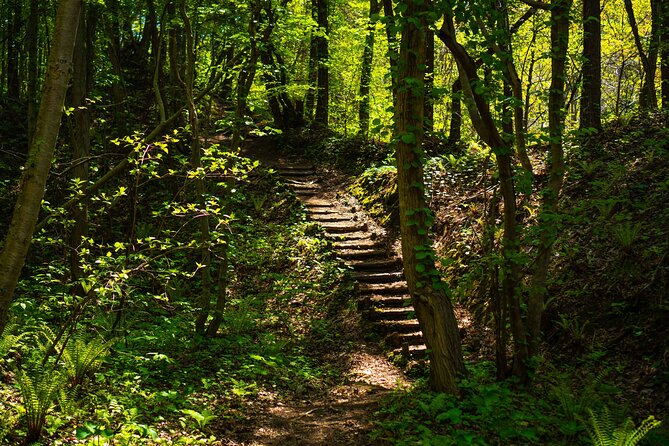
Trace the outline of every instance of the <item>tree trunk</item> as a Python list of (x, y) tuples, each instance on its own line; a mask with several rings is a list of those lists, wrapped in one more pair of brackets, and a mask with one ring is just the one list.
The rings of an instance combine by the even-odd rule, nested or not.
[(395, 106), (397, 101), (397, 64), (399, 56), (397, 48), (397, 37), (395, 20), (393, 8), (392, 0), (382, 0), (383, 4), (384, 16), (386, 17), (385, 24), (386, 35), (388, 44), (389, 67), (391, 76), (393, 102), (393, 106)]
[(359, 134), (365, 138), (369, 132), (370, 106), (370, 88), (372, 73), (374, 52), (375, 34), (375, 27), (376, 21), (374, 17), (380, 12), (380, 3), (376, 0), (370, 0), (368, 31), (363, 52), (360, 80), (359, 97), (360, 98), (358, 115), (359, 117)]
[(501, 279), (502, 294), (501, 299), (507, 305), (513, 339), (514, 354), (513, 373), (522, 382), (529, 380), (528, 365), (527, 333), (523, 322), (520, 298), (520, 273), (517, 261), (519, 254), (519, 244), (516, 217), (517, 208), (512, 157), (514, 149), (502, 136), (496, 126), (488, 101), (474, 90), (474, 86), (478, 85), (481, 81), (478, 75), (475, 61), (463, 46), (455, 38), (455, 27), (452, 16), (446, 15), (438, 34), (457, 62), (464, 98), (473, 126), (480, 137), (494, 151), (497, 162), (500, 189), (504, 208), (503, 217), (502, 255), (503, 259)]
[(28, 55), (27, 93), (28, 115), (28, 142), (32, 139), (36, 122), (37, 110), (38, 66), (39, 8), (38, 0), (30, 0), (28, 25), (26, 35), (26, 48)]
[(580, 129), (594, 128), (601, 131), (601, 25), (600, 21), (601, 15), (600, 0), (584, 0), (583, 9), (583, 49), (582, 84), (580, 106)]
[(60, 0), (58, 4), (53, 38), (37, 122), (35, 135), (30, 145), (29, 156), (22, 174), (18, 196), (11, 222), (0, 257), (0, 335), (6, 326), (9, 308), (30, 244), (41, 207), (60, 124), (72, 63), (73, 52), (82, 4), (82, 0)]
[[(428, 234), (431, 225), (432, 217), (425, 200), (421, 148), (423, 136), (423, 120), (425, 92), (423, 83), (426, 45), (425, 41), (426, 27), (424, 21), (425, 3), (418, 0), (409, 0), (406, 15), (409, 19), (403, 26), (397, 77), (398, 91), (395, 118), (397, 146), (396, 155), (397, 162), (401, 241), (405, 275), (414, 306), (427, 346), (430, 350), (430, 384), (433, 390), (446, 392), (454, 394), (458, 392), (456, 377), (464, 372), (459, 333), (453, 309), (434, 263), (434, 254)], [(420, 85), (414, 84), (417, 79)]]
[(652, 20), (651, 33), (649, 37), (649, 45), (647, 53), (644, 49), (633, 9), (632, 0), (624, 0), (625, 8), (630, 26), (634, 37), (634, 41), (641, 60), (644, 74), (639, 99), (639, 107), (643, 110), (651, 110), (657, 108), (657, 97), (655, 87), (655, 77), (657, 66), (657, 60), (659, 47), (658, 12), (657, 2), (651, 2), (651, 15)]
[(431, 29), (426, 29), (426, 50), (425, 73), (425, 94), (424, 117), (424, 129), (429, 132), (434, 131), (434, 99), (433, 97), (434, 75), (435, 60), (434, 33)]
[[(308, 87), (305, 100), (305, 116), (308, 121), (313, 119), (315, 104), (315, 93), (317, 89), (318, 75), (318, 38), (314, 29), (312, 27), (310, 39), (310, 47), (308, 67)], [(318, 18), (318, 0), (311, 0), (311, 10), (312, 18), (317, 24)]]
[(21, 43), (20, 30), (22, 26), (22, 1), (15, 0), (11, 5), (12, 14), (8, 21), (7, 48), (7, 96), (10, 100), (19, 101), (20, 97), (20, 87), (21, 81), (19, 73), (19, 68), (21, 64)]
[(451, 93), (451, 116), (449, 130), (448, 143), (452, 148), (456, 148), (460, 144), (462, 135), (461, 131), (462, 123), (462, 103), (461, 99), (462, 91), (460, 77), (452, 84)]
[(529, 356), (538, 355), (541, 337), (541, 320), (545, 308), (546, 284), (549, 263), (552, 256), (552, 248), (558, 231), (556, 217), (558, 209), (558, 201), (565, 173), (563, 142), (565, 111), (565, 84), (567, 53), (569, 42), (569, 35), (571, 0), (554, 0), (551, 6), (551, 84), (549, 94), (549, 133), (550, 138), (548, 168), (548, 184), (542, 195), (543, 200), (539, 217), (539, 233), (540, 241), (539, 252), (535, 260), (527, 306), (527, 323), (529, 338)]
[(318, 0), (317, 5), (319, 33), (320, 34), (317, 40), (318, 64), (318, 83), (316, 99), (315, 122), (327, 129), (328, 124), (329, 104), (329, 59), (328, 38), (329, 34), (328, 13), (328, 0)]
[(652, 0), (658, 4), (659, 27), (660, 47), (660, 61), (662, 109), (665, 111), (669, 111), (669, 6), (667, 3), (660, 0)]
[[(74, 109), (68, 120), (70, 125), (70, 135), (73, 152), (72, 157), (74, 165), (71, 171), (71, 178), (79, 182), (82, 189), (86, 187), (89, 179), (88, 158), (90, 154), (90, 141), (91, 113), (86, 105), (85, 100), (92, 86), (92, 65), (94, 36), (96, 24), (96, 11), (90, 11), (86, 15), (83, 10), (80, 16), (73, 58), (73, 77), (68, 100), (69, 106)], [(80, 277), (82, 273), (79, 249), (82, 240), (88, 233), (88, 212), (86, 202), (72, 208), (71, 213), (74, 223), (69, 239), (71, 276), (74, 281)]]

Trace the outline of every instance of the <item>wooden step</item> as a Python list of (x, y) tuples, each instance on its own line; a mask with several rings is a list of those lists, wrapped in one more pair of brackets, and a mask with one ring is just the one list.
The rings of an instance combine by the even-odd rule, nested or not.
[(409, 292), (406, 282), (400, 280), (399, 282), (363, 284), (359, 286), (359, 294), (405, 294)]
[(306, 206), (308, 210), (308, 211), (311, 216), (316, 215), (328, 215), (333, 214), (337, 212), (334, 207), (335, 206), (312, 206), (308, 205)]
[(369, 239), (364, 239), (360, 240), (352, 240), (335, 242), (334, 245), (335, 248), (346, 249), (382, 249), (382, 244), (377, 241)]
[(325, 230), (326, 232), (333, 233), (351, 233), (355, 232), (364, 231), (368, 228), (366, 223), (349, 222), (323, 222), (319, 223)]
[(387, 253), (385, 250), (371, 249), (364, 250), (337, 250), (337, 257), (347, 260), (376, 259), (381, 259), (387, 257)]
[(333, 208), (334, 204), (329, 200), (315, 198), (311, 198), (304, 201), (305, 206), (309, 208), (313, 207), (328, 208)]
[(417, 345), (403, 344), (402, 346), (393, 350), (393, 355), (400, 355), (407, 359), (419, 359), (424, 358), (428, 356), (427, 347), (423, 344)]
[(294, 185), (313, 184), (317, 184), (320, 182), (320, 178), (316, 178), (307, 180), (301, 179), (286, 178), (284, 181), (289, 185), (293, 186)]
[(299, 184), (291, 184), (290, 186), (295, 190), (299, 191), (306, 190), (304, 191), (315, 190), (320, 190), (322, 185), (310, 183), (301, 183)]
[(378, 320), (375, 324), (379, 329), (381, 331), (387, 333), (412, 333), (421, 330), (417, 319), (411, 319), (409, 320)]
[(332, 234), (334, 233), (328, 234), (328, 237), (335, 242), (341, 241), (360, 240), (369, 239), (370, 235), (367, 231), (359, 231), (358, 232), (342, 233)]
[(335, 212), (331, 212), (327, 214), (317, 214), (311, 215), (311, 219), (315, 221), (322, 222), (335, 222), (352, 221), (356, 218), (356, 214), (339, 213)]
[(355, 273), (352, 276), (353, 279), (361, 283), (385, 283), (392, 282), (405, 279), (404, 278), (403, 272), (399, 271), (394, 272), (383, 272), (369, 273), (365, 272)]
[(348, 263), (351, 265), (355, 271), (361, 272), (365, 271), (367, 272), (371, 271), (378, 272), (389, 272), (395, 270), (399, 265), (399, 259), (385, 259), (381, 260), (353, 260)]
[(401, 346), (406, 344), (411, 345), (420, 345), (424, 343), (423, 339), (423, 335), (421, 331), (414, 331), (416, 332), (402, 333), (391, 333), (386, 337), (384, 342), (389, 346), (395, 348), (401, 347)]
[(387, 321), (398, 321), (413, 320), (417, 321), (415, 318), (415, 312), (413, 306), (409, 306), (405, 307), (378, 307), (370, 309), (370, 316), (373, 320), (378, 321), (384, 320)]
[(362, 299), (367, 299), (369, 306), (374, 307), (380, 307), (401, 308), (411, 306), (412, 302), (410, 296), (405, 294), (398, 294), (396, 295), (371, 295), (362, 297)]

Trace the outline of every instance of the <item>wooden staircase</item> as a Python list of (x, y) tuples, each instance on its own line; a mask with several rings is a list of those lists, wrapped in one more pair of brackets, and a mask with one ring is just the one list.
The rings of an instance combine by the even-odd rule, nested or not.
[(308, 211), (310, 219), (319, 223), (333, 241), (334, 247), (339, 257), (352, 268), (358, 295), (358, 306), (366, 318), (371, 321), (384, 336), (386, 345), (393, 349), (394, 354), (402, 354), (407, 360), (426, 356), (426, 349), (403, 274), (401, 258), (391, 254), (364, 222), (357, 220), (358, 216), (326, 197), (320, 185), (320, 178), (313, 165), (285, 165), (278, 165), (278, 172), (293, 189)]

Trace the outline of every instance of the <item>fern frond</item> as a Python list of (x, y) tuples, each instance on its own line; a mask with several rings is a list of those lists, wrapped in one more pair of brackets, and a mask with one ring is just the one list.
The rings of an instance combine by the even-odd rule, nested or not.
[(41, 434), (48, 411), (52, 408), (63, 387), (63, 381), (62, 376), (59, 372), (49, 368), (37, 368), (29, 372), (24, 370), (17, 373), (17, 380), (22, 397), (24, 406), (27, 431), (27, 440), (30, 442), (37, 440)]
[(636, 427), (631, 419), (627, 419), (622, 426), (616, 427), (608, 408), (605, 407), (598, 415), (589, 409), (590, 417), (590, 425), (586, 428), (595, 446), (636, 446), (645, 436), (651, 430), (662, 423), (651, 416), (643, 421), (639, 427)]

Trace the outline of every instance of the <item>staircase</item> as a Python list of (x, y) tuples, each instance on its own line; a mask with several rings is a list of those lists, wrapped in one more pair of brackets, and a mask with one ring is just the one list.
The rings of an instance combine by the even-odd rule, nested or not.
[(401, 259), (388, 251), (377, 235), (369, 229), (366, 223), (358, 220), (358, 216), (343, 207), (333, 199), (328, 199), (320, 184), (320, 178), (313, 165), (299, 165), (283, 163), (278, 166), (278, 172), (293, 189), (308, 211), (310, 219), (319, 223), (324, 229), (328, 237), (332, 239), (334, 247), (339, 257), (352, 268), (359, 299), (358, 307), (366, 318), (371, 321), (385, 337), (385, 344), (394, 349), (394, 353), (408, 359), (424, 357), (426, 352), (422, 334), (412, 306), (407, 284), (404, 279)]

